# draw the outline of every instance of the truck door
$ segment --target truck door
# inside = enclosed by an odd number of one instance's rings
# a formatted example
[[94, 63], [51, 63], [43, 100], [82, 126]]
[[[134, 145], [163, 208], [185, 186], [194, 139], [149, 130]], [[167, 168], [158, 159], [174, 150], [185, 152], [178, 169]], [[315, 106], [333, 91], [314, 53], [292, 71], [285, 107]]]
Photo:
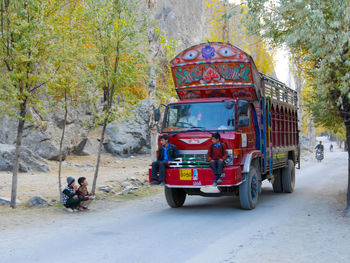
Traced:
[[247, 116], [249, 120], [249, 124], [247, 127], [243, 127], [241, 128], [242, 144], [242, 149], [244, 153], [246, 153], [256, 149], [256, 141], [255, 124], [253, 119], [252, 106], [251, 104], [250, 104]]

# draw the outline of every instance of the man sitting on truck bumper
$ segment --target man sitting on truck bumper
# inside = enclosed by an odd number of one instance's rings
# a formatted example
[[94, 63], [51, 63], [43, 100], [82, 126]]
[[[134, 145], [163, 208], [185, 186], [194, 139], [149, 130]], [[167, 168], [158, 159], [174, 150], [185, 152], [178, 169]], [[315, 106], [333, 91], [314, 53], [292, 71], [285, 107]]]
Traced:
[[[169, 143], [169, 136], [165, 134], [165, 135], [161, 136], [160, 139], [161, 146], [159, 147], [158, 152], [157, 161], [156, 161], [152, 163], [152, 169], [151, 178], [153, 181], [149, 184], [152, 185], [159, 185], [164, 186], [165, 184], [165, 170], [168, 165], [178, 156], [178, 150], [176, 146]], [[157, 172], [158, 168], [159, 170], [159, 177], [158, 179]]]
[[219, 133], [215, 133], [213, 134], [212, 135], [212, 142], [213, 144], [209, 147], [207, 155], [207, 158], [210, 163], [212, 169], [214, 173], [215, 177], [213, 184], [213, 186], [217, 186], [217, 183], [221, 183], [223, 181], [220, 179], [224, 164], [224, 159], [225, 161], [227, 157], [227, 153], [225, 144], [220, 142], [220, 138], [221, 138]]

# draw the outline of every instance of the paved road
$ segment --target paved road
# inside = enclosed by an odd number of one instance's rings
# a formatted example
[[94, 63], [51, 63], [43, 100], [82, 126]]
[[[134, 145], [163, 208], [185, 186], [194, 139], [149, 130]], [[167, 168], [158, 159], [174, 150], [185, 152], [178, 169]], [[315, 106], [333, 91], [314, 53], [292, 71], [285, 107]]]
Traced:
[[263, 192], [257, 208], [251, 211], [240, 210], [238, 198], [226, 197], [218, 198], [188, 197], [183, 208], [173, 209], [168, 207], [162, 195], [153, 196], [137, 201], [128, 202], [105, 213], [88, 213], [68, 214], [58, 220], [43, 223], [39, 226], [0, 232], [0, 262], [101, 262], [118, 262], [122, 263], [151, 262], [202, 262], [246, 262], [350, 262], [350, 220], [341, 216], [341, 210], [344, 206], [346, 183], [347, 154], [340, 152], [327, 153], [323, 163], [310, 162], [306, 164], [297, 172], [295, 193], [289, 194], [274, 194], [271, 186], [267, 181], [263, 186]]

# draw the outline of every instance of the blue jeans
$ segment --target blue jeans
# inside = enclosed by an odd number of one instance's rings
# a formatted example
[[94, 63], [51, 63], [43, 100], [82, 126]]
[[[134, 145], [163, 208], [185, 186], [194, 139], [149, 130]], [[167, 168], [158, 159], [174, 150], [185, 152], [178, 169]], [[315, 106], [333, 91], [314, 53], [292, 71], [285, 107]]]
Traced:
[[[168, 161], [156, 161], [152, 163], [152, 169], [151, 178], [152, 180], [156, 180], [161, 182], [165, 182], [165, 170], [168, 165]], [[159, 170], [159, 178], [158, 180], [157, 174], [158, 168]]]
[[214, 160], [210, 162], [210, 165], [213, 171], [215, 176], [216, 176], [215, 181], [216, 183], [219, 178], [220, 178], [223, 168], [224, 164], [223, 161], [215, 160]]

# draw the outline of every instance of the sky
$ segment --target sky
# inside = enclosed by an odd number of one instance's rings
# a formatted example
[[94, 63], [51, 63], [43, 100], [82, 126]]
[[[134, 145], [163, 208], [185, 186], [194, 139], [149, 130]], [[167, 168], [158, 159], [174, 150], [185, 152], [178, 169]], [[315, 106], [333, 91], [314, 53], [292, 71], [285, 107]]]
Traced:
[[288, 53], [285, 49], [281, 48], [279, 49], [278, 49], [274, 58], [275, 58], [275, 70], [278, 80], [288, 85], [289, 86], [290, 86], [294, 83], [289, 83], [291, 78], [290, 79], [289, 61], [288, 57], [289, 57]]
[[[279, 49], [278, 49], [274, 58], [275, 58], [275, 70], [278, 80], [284, 83], [288, 86], [292, 88], [294, 88], [294, 84], [292, 80], [289, 68], [289, 64], [288, 53], [285, 49], [281, 48]], [[237, 4], [237, 5], [241, 4], [241, 0], [229, 0], [230, 3]]]

